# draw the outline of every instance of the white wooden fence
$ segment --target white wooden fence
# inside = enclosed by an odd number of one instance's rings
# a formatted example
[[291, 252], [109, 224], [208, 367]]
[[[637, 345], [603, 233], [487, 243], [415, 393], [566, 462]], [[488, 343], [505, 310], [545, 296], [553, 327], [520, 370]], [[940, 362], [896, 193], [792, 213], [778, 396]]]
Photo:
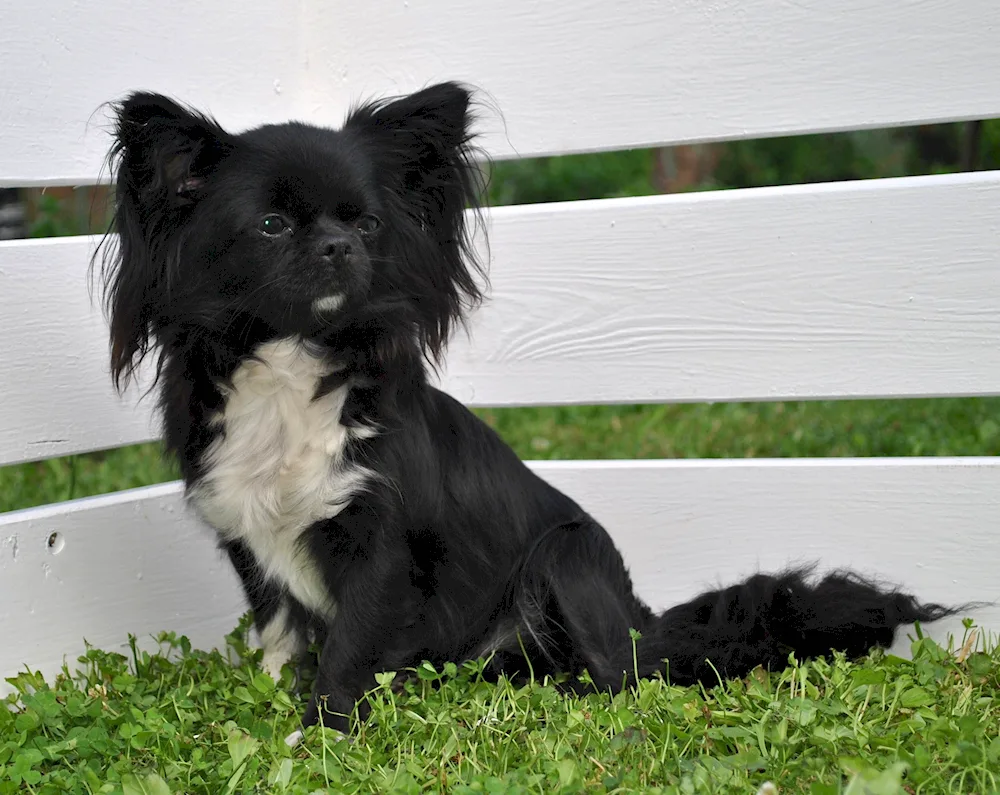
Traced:
[[[0, 1], [0, 185], [83, 185], [97, 182], [108, 139], [100, 105], [136, 87], [162, 91], [207, 109], [232, 128], [291, 118], [334, 124], [358, 97], [411, 90], [444, 78], [482, 86], [505, 115], [482, 120], [485, 146], [496, 157], [589, 151], [1000, 116], [1000, 5], [993, 0], [828, 0], [713, 2], [698, 0], [507, 0], [491, 3], [427, 0], [308, 3], [107, 0], [99, 5]], [[455, 340], [444, 386], [466, 403], [486, 405], [1000, 394], [1000, 172], [502, 208], [492, 211], [493, 299], [475, 318], [472, 340]], [[933, 601], [1000, 600], [1000, 466], [995, 459], [933, 459], [550, 462], [533, 466], [592, 510], [621, 543], [642, 595], [659, 608], [757, 569], [814, 559], [884, 575]], [[244, 607], [235, 581], [209, 533], [184, 509], [178, 484], [171, 484], [0, 515], [0, 674], [28, 664], [50, 673], [89, 642], [112, 648], [163, 628], [185, 632], [196, 645], [217, 645]], [[106, 327], [87, 290], [86, 269], [95, 238], [0, 242], [0, 466], [153, 439], [148, 406], [114, 397], [107, 373]], [[1000, 609], [986, 608], [974, 617], [1000, 631]], [[934, 628], [937, 637], [961, 630], [957, 620]]]

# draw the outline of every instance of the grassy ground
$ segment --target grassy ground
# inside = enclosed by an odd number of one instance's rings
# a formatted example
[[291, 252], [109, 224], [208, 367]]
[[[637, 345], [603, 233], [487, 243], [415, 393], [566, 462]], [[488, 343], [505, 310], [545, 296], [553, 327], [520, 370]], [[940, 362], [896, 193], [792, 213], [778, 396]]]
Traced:
[[913, 661], [879, 654], [854, 665], [841, 660], [795, 663], [781, 674], [764, 672], [709, 690], [673, 687], [656, 678], [615, 697], [567, 698], [547, 683], [489, 685], [480, 679], [481, 664], [418, 669], [402, 691], [388, 687], [393, 675], [386, 674], [373, 694], [373, 713], [348, 742], [316, 727], [294, 751], [283, 745], [303, 704], [287, 667], [278, 683], [258, 670], [259, 652], [246, 648], [243, 626], [232, 634], [227, 654], [192, 651], [184, 638], [161, 637], [162, 654], [134, 654], [132, 659], [93, 650], [84, 658], [86, 674], [48, 684], [27, 673], [15, 679], [24, 707], [16, 712], [0, 709], [0, 794], [81, 792], [132, 795], [347, 792], [562, 793], [594, 792], [731, 793], [777, 792], [810, 794], [985, 793], [1000, 789], [1000, 655], [974, 651], [972, 643], [954, 655], [926, 639], [915, 641]]

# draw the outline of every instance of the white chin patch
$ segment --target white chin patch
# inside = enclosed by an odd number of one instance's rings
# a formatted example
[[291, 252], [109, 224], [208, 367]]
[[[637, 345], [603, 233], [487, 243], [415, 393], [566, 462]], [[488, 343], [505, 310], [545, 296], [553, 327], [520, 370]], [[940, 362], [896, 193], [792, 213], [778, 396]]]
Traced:
[[331, 312], [335, 311], [341, 307], [345, 300], [343, 295], [337, 294], [317, 299], [313, 302], [312, 308], [316, 312]]

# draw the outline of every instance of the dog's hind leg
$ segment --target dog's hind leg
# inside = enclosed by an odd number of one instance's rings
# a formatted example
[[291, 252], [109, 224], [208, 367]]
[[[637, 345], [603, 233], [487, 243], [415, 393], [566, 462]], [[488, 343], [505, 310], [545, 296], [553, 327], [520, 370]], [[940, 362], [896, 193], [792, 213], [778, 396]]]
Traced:
[[[634, 595], [631, 579], [621, 556], [607, 532], [591, 518], [586, 516], [553, 528], [540, 538], [527, 557], [520, 574], [516, 596], [523, 631], [528, 634], [552, 666], [575, 675], [586, 669], [598, 689], [618, 691], [626, 681], [634, 680], [633, 650], [630, 628], [643, 633], [655, 617], [651, 610]], [[643, 666], [640, 675], [649, 675], [649, 664]]]

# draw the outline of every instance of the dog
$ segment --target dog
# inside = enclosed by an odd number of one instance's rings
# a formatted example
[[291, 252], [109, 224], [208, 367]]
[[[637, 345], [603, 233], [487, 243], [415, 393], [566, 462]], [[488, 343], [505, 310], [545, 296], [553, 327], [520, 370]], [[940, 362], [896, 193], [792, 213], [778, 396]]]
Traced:
[[572, 499], [536, 476], [484, 422], [429, 382], [451, 335], [483, 298], [488, 276], [473, 241], [483, 187], [475, 146], [472, 89], [449, 81], [404, 96], [354, 105], [339, 130], [294, 123], [267, 125], [234, 135], [206, 115], [156, 93], [134, 92], [116, 104], [109, 164], [117, 180], [115, 213], [102, 261], [113, 380], [123, 391], [143, 359], [152, 359], [166, 448], [179, 461], [190, 506], [211, 526], [241, 579], [263, 650], [263, 667], [273, 675], [301, 656], [314, 632], [322, 643], [313, 691], [301, 719], [303, 729], [319, 722], [347, 734], [352, 713], [364, 719], [375, 672], [486, 657], [489, 676], [564, 676], [570, 689], [617, 692], [641, 677], [664, 675], [678, 685], [742, 677], [758, 666], [782, 668], [792, 651], [802, 659], [840, 651], [854, 658], [891, 643], [900, 625], [933, 621], [955, 611], [840, 571], [816, 581], [808, 568], [759, 575], [656, 614], [635, 593], [622, 557], [606, 530]]

